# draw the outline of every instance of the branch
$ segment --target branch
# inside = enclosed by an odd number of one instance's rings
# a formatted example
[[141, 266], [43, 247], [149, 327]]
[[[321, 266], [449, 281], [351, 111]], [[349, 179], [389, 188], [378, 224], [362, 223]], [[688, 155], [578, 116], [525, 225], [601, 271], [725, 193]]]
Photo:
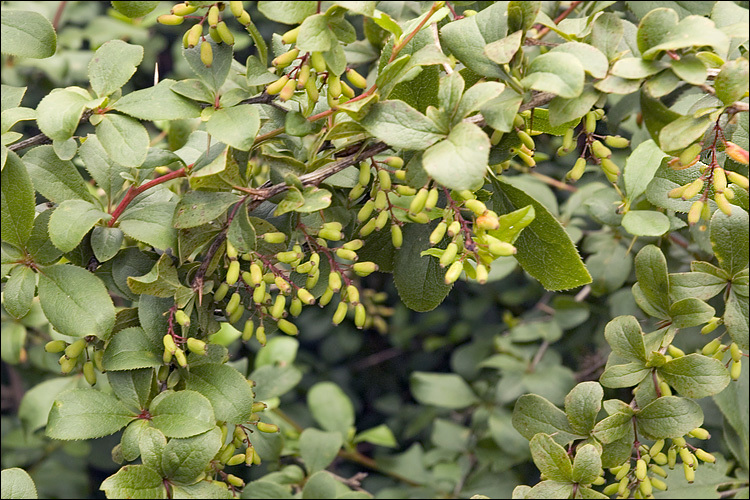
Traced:
[[[23, 149], [33, 146], [52, 143], [52, 139], [42, 133], [36, 135], [17, 143], [8, 146], [9, 150], [14, 152]], [[94, 112], [90, 109], [85, 111], [82, 115], [79, 124], [85, 123]]]

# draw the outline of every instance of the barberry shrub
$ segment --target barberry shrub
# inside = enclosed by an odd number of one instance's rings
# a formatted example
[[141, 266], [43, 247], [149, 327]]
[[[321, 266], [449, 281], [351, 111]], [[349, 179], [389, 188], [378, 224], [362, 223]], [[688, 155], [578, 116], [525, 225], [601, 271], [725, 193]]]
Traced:
[[[669, 494], [687, 497], [748, 496], [748, 19], [747, 2], [238, 2], [113, 2], [4, 2], [2, 13], [2, 315], [3, 403], [2, 498], [87, 494], [74, 465], [108, 471], [96, 485], [110, 498], [469, 498], [654, 498]], [[387, 370], [372, 370], [395, 356], [406, 356]], [[342, 371], [338, 366], [354, 356], [360, 362]]]

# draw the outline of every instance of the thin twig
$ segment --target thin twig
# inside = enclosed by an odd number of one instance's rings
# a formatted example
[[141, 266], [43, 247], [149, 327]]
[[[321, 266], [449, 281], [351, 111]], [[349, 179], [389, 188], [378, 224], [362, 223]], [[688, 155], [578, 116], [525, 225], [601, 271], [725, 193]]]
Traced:
[[[439, 35], [436, 23], [432, 23], [430, 26], [434, 42], [439, 51], [442, 53], [442, 48], [439, 39]], [[449, 63], [445, 62], [442, 64], [445, 71], [449, 75], [453, 73], [453, 69]]]

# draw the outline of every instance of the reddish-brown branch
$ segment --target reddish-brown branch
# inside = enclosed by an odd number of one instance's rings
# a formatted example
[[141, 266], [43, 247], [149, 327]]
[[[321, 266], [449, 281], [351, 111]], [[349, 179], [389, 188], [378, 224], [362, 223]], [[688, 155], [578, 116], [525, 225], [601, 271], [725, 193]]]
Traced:
[[52, 25], [54, 30], [56, 31], [58, 30], [62, 15], [67, 3], [69, 3], [66, 1], [61, 1], [58, 7], [53, 20]]
[[112, 214], [112, 219], [107, 223], [111, 228], [136, 196], [155, 186], [174, 179], [186, 176], [186, 167], [184, 167], [179, 169], [145, 183], [137, 187], [131, 186]]

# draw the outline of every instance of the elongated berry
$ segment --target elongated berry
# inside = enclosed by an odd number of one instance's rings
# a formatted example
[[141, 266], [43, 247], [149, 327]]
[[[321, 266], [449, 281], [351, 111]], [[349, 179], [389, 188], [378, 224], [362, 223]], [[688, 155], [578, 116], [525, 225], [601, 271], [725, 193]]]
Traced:
[[238, 281], [240, 272], [240, 263], [236, 260], [232, 260], [228, 268], [225, 281], [230, 286], [234, 285]]
[[328, 95], [334, 98], [338, 98], [342, 93], [342, 87], [340, 77], [336, 75], [329, 73], [328, 77], [326, 81], [328, 88]]
[[300, 300], [304, 303], [311, 305], [315, 303], [315, 299], [314, 297], [307, 289], [303, 288], [299, 288], [297, 291], [297, 295]]
[[653, 488], [649, 477], [644, 476], [639, 485], [639, 490], [643, 497], [644, 498], [649, 498], [652, 494]]
[[590, 134], [594, 133], [596, 129], [596, 123], [597, 119], [596, 115], [592, 110], [585, 115], [584, 124], [584, 129], [585, 133]]
[[274, 433], [279, 431], [279, 429], [278, 425], [261, 422], [258, 422], [256, 425], [259, 431], [266, 433]]
[[704, 201], [698, 200], [692, 204], [687, 217], [688, 222], [692, 225], [696, 224], [699, 220], [704, 206]]
[[640, 481], [642, 481], [646, 478], [647, 474], [647, 464], [643, 459], [639, 459], [636, 463], [635, 477]]
[[397, 249], [402, 247], [403, 242], [403, 235], [401, 227], [397, 224], [391, 224], [391, 237], [393, 246]]
[[693, 164], [695, 162], [702, 149], [700, 143], [694, 143], [682, 151], [679, 156], [679, 161], [682, 166], [687, 166]]
[[750, 182], [746, 176], [742, 175], [737, 172], [731, 171], [726, 171], [726, 175], [729, 181], [747, 190], [750, 186]]
[[93, 361], [86, 361], [83, 366], [83, 373], [84, 377], [88, 383], [92, 386], [96, 384], [97, 380]]
[[699, 427], [699, 428], [694, 429], [689, 432], [689, 435], [697, 439], [703, 440], [707, 440], [711, 437], [709, 432], [705, 429]]
[[441, 267], [445, 267], [453, 262], [457, 255], [458, 247], [456, 243], [452, 242], [448, 244], [448, 245], [439, 259], [439, 263]]
[[207, 346], [205, 342], [193, 337], [187, 338], [187, 346], [190, 351], [196, 354], [201, 355], [207, 355]]
[[317, 74], [324, 73], [327, 69], [327, 65], [323, 56], [321, 52], [313, 51], [311, 55], [310, 61]]
[[447, 271], [445, 275], [444, 280], [446, 284], [450, 284], [456, 281], [460, 276], [463, 269], [463, 263], [460, 261], [454, 261], [450, 266]]
[[649, 451], [652, 457], [660, 453], [663, 448], [665, 441], [664, 439], [659, 439], [652, 445]]
[[66, 374], [71, 372], [75, 367], [77, 363], [77, 358], [69, 358], [66, 356], [61, 356], [60, 361], [61, 373]]
[[191, 6], [186, 3], [177, 4], [171, 9], [171, 13], [179, 16], [183, 16], [191, 14], [197, 10], [197, 7]]
[[207, 67], [211, 67], [213, 62], [213, 51], [210, 43], [204, 39], [200, 46], [200, 58], [202, 63]]
[[340, 324], [345, 318], [348, 310], [348, 304], [342, 301], [338, 305], [332, 319], [333, 324], [336, 325]]
[[49, 353], [57, 353], [61, 352], [65, 350], [68, 344], [63, 340], [53, 340], [45, 344], [45, 351]]
[[289, 79], [286, 83], [282, 89], [279, 93], [279, 99], [284, 102], [287, 101], [293, 97], [296, 88], [297, 82], [293, 79]]
[[592, 153], [597, 157], [601, 159], [606, 158], [610, 158], [612, 154], [611, 150], [599, 141], [597, 140], [592, 142], [591, 147]]
[[449, 225], [445, 221], [441, 221], [430, 234], [429, 241], [432, 245], [439, 243], [443, 238]]
[[266, 93], [270, 95], [278, 95], [285, 86], [289, 80], [289, 75], [282, 75], [279, 79], [274, 82], [270, 83], [266, 88]]
[[390, 173], [386, 170], [378, 170], [378, 178], [380, 189], [386, 191], [390, 190], [392, 185]]
[[378, 266], [373, 262], [359, 262], [352, 265], [352, 270], [360, 276], [366, 276], [378, 270]]
[[740, 376], [741, 376], [742, 364], [742, 359], [736, 361], [732, 361], [730, 369], [730, 375], [731, 379], [735, 381], [739, 380]]
[[266, 345], [267, 337], [266, 339], [265, 329], [263, 325], [259, 325], [255, 332], [255, 335], [258, 341], [261, 346], [265, 346]]
[[529, 134], [522, 130], [518, 130], [516, 133], [519, 138], [525, 146], [531, 150], [535, 150], [535, 143], [533, 139]]
[[611, 159], [607, 158], [601, 158], [601, 164], [602, 168], [605, 172], [614, 176], [619, 175], [620, 169]]
[[217, 24], [216, 29], [220, 37], [222, 42], [228, 45], [233, 45], [235, 41], [233, 35], [229, 29], [224, 21], [222, 21]]
[[83, 351], [86, 346], [86, 341], [83, 339], [79, 339], [68, 346], [65, 350], [65, 355], [69, 358], [77, 358]]
[[157, 17], [157, 22], [164, 25], [180, 25], [184, 21], [184, 17], [178, 15], [170, 14], [165, 14]]
[[191, 27], [187, 32], [187, 42], [188, 48], [192, 48], [196, 46], [200, 42], [200, 38], [202, 34], [202, 27], [199, 23]]
[[360, 89], [364, 89], [367, 85], [367, 81], [364, 77], [354, 70], [349, 67], [346, 71], [347, 78], [351, 84], [355, 87]]
[[225, 310], [229, 316], [236, 310], [240, 303], [241, 297], [238, 292], [234, 292], [230, 298], [227, 305]]
[[358, 260], [357, 254], [353, 250], [349, 250], [345, 248], [341, 247], [336, 250], [336, 255], [340, 258], [346, 260], [354, 261]]
[[174, 353], [175, 360], [177, 361], [178, 365], [184, 368], [187, 366], [187, 362], [185, 354], [183, 350], [178, 348], [177, 348], [175, 352]]
[[175, 313], [174, 317], [176, 322], [182, 326], [189, 326], [190, 324], [190, 318], [183, 310], [179, 309], [175, 312]]
[[296, 325], [285, 319], [279, 319], [277, 323], [278, 328], [283, 332], [289, 335], [294, 336], [298, 334], [298, 329]]
[[355, 325], [358, 329], [362, 329], [365, 325], [366, 321], [366, 311], [364, 305], [360, 303], [355, 305], [355, 317], [354, 319]]
[[355, 305], [359, 303], [359, 291], [357, 287], [353, 285], [348, 285], [346, 288], [346, 294], [348, 302], [355, 304]]
[[266, 286], [265, 282], [261, 282], [260, 285], [255, 288], [253, 292], [253, 302], [256, 304], [261, 304], [265, 301], [266, 293]]
[[301, 29], [301, 25], [295, 28], [288, 31], [283, 34], [281, 40], [283, 44], [291, 44], [296, 42], [299, 33]]
[[248, 319], [245, 323], [243, 330], [242, 339], [244, 341], [249, 341], [252, 337], [255, 330], [255, 325], [252, 319]]

